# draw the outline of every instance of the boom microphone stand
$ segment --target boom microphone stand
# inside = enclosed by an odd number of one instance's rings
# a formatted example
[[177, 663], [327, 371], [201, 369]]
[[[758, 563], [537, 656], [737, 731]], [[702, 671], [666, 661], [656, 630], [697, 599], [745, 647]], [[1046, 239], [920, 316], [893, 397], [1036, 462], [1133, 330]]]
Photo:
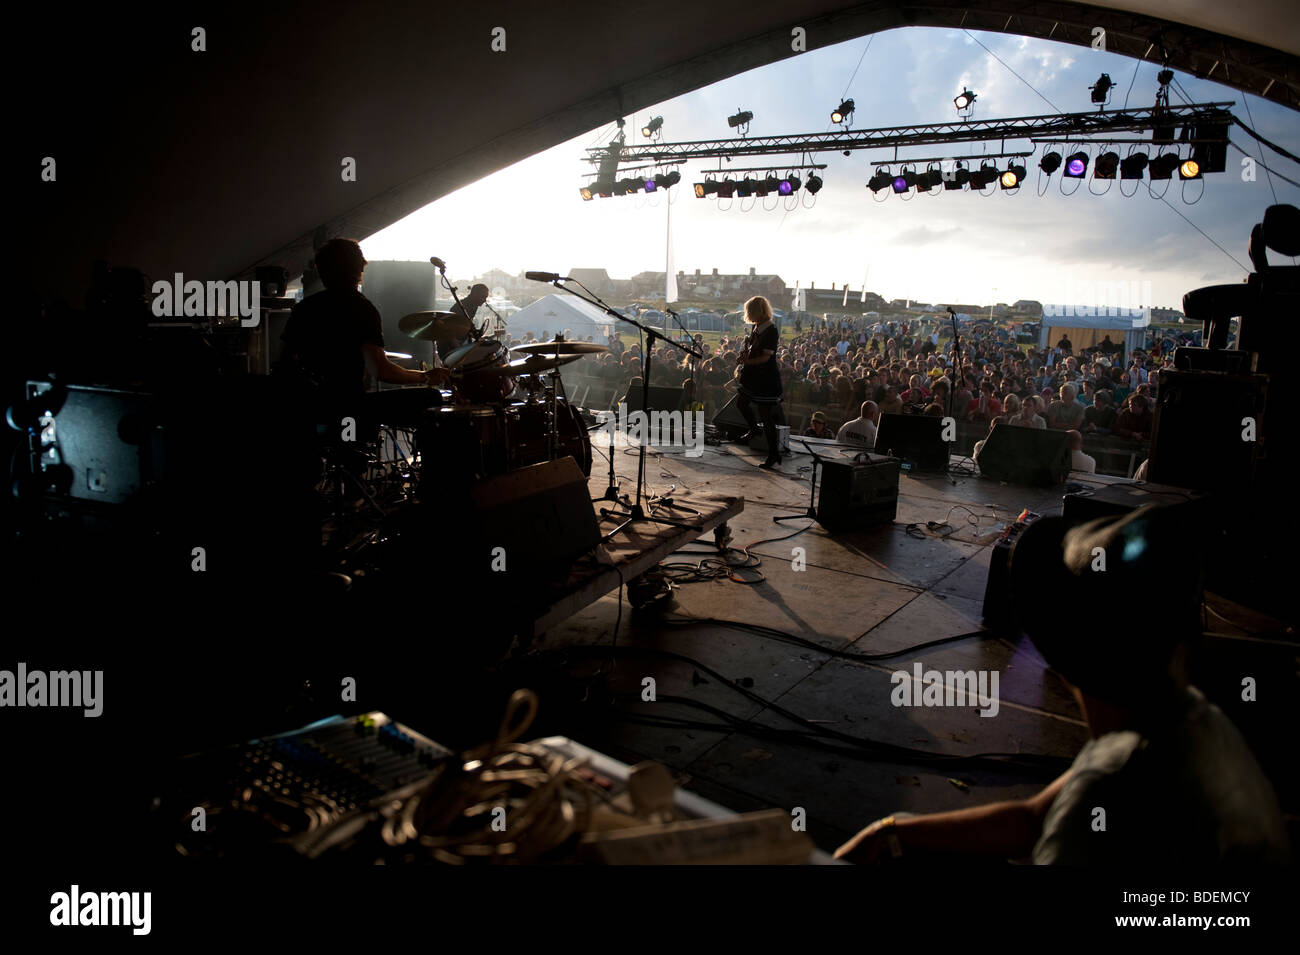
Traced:
[[962, 378], [962, 364], [960, 340], [958, 329], [958, 324], [955, 311], [950, 305], [947, 309], [951, 317], [953, 328], [956, 372], [954, 382], [949, 389], [947, 413], [949, 417], [953, 417], [953, 406], [956, 391], [961, 384]]
[[[545, 279], [551, 285], [601, 309], [613, 317], [637, 328], [646, 336], [646, 347], [643, 354], [642, 395], [642, 413], [648, 415], [648, 391], [652, 365], [652, 358], [655, 341], [661, 340], [698, 359], [701, 354], [694, 349], [672, 341], [656, 330], [614, 310], [588, 289], [575, 281], [588, 294], [584, 296], [566, 287], [563, 282], [573, 280], [557, 276]], [[628, 506], [627, 519], [613, 530], [604, 536], [603, 540], [608, 541], [634, 523], [648, 522], [692, 530], [703, 530], [701, 526], [650, 516], [643, 507], [643, 496], [648, 503], [651, 496], [643, 488], [645, 481], [645, 460], [646, 440], [639, 444], [637, 488], [635, 501]], [[610, 509], [601, 509], [602, 518], [616, 513]], [[611, 475], [613, 471], [613, 456], [611, 452]]]

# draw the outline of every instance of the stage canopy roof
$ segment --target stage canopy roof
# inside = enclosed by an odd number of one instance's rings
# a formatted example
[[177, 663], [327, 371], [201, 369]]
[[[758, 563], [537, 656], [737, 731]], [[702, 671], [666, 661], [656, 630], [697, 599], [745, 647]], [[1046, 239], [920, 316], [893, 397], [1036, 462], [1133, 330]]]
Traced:
[[[138, 267], [157, 279], [179, 273], [202, 280], [248, 276], [257, 264], [280, 265], [299, 275], [319, 242], [336, 235], [364, 237], [480, 177], [630, 113], [755, 67], [792, 56], [791, 30], [804, 27], [808, 51], [890, 28], [925, 26], [1020, 34], [1088, 46], [1102, 26], [1108, 50], [1160, 63], [1295, 107], [1300, 106], [1300, 38], [1293, 0], [1095, 0], [1091, 3], [1011, 0], [878, 0], [853, 5], [830, 0], [662, 0], [651, 7], [584, 0], [559, 4], [496, 0], [472, 4], [251, 4], [234, 1], [195, 15], [178, 6], [157, 13], [25, 3], [11, 13], [10, 33], [30, 48], [49, 51], [47, 68], [34, 80], [22, 58], [10, 62], [19, 155], [29, 160], [23, 275], [37, 295], [81, 302], [95, 258]], [[36, 171], [47, 156], [56, 159], [57, 181], [43, 182]], [[506, 52], [491, 49], [495, 28], [505, 29]], [[347, 159], [355, 161], [355, 181], [344, 181], [340, 170]], [[194, 51], [196, 27], [205, 29], [205, 52]]]

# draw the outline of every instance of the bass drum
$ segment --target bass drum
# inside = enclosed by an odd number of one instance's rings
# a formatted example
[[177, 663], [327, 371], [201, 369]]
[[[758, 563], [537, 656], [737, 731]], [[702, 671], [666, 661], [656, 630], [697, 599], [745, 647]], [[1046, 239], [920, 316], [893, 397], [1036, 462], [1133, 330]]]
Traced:
[[510, 361], [510, 351], [505, 344], [495, 339], [485, 338], [457, 348], [448, 354], [443, 364], [451, 371], [454, 388], [463, 400], [473, 403], [486, 403], [508, 399], [515, 389], [517, 381], [512, 377], [503, 376], [494, 371]]
[[[509, 469], [513, 470], [546, 461], [548, 448], [548, 404], [544, 402], [513, 402], [506, 410], [505, 426], [507, 439]], [[570, 406], [562, 399], [557, 399], [559, 456], [573, 456], [585, 476], [590, 476], [592, 465], [592, 454], [589, 436], [584, 422], [576, 409]]]

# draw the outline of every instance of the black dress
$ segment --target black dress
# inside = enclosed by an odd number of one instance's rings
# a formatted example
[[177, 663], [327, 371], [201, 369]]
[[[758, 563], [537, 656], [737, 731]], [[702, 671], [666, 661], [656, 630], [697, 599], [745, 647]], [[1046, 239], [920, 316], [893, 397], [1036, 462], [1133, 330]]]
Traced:
[[738, 391], [750, 400], [757, 403], [775, 403], [780, 400], [782, 393], [782, 386], [776, 354], [779, 342], [779, 333], [774, 323], [769, 323], [762, 332], [755, 333], [749, 351], [751, 356], [767, 351], [772, 352], [768, 360], [757, 365], [746, 365], [742, 367]]

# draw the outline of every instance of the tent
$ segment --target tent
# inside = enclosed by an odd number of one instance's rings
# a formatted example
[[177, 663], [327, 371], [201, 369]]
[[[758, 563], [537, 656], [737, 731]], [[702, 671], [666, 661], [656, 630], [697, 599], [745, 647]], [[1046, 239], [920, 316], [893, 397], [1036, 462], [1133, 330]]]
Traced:
[[1067, 306], [1044, 306], [1039, 337], [1039, 347], [1053, 347], [1065, 333], [1076, 351], [1098, 345], [1108, 334], [1114, 344], [1123, 346], [1126, 354], [1132, 354], [1133, 350], [1144, 348], [1150, 319], [1149, 309], [1112, 307], [1102, 308]]
[[568, 331], [571, 340], [584, 340], [590, 335], [595, 342], [605, 343], [615, 322], [613, 318], [594, 306], [570, 295], [551, 293], [523, 308], [509, 317], [507, 324], [509, 334], [515, 337], [522, 337], [531, 331], [538, 339], [553, 339], [557, 333]]

